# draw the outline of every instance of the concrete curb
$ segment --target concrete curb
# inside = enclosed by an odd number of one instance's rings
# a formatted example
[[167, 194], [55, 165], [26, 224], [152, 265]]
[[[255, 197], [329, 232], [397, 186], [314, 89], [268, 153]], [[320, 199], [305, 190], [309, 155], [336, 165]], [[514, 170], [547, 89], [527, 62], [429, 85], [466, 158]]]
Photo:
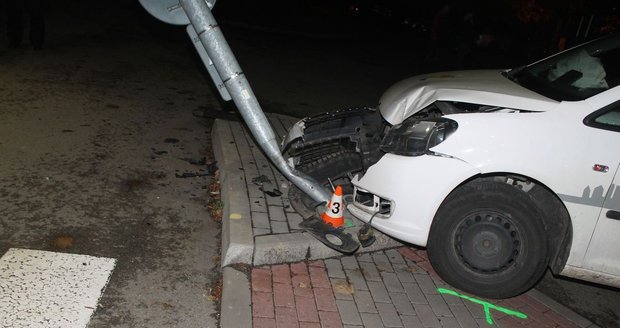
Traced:
[[220, 178], [221, 199], [224, 204], [222, 220], [222, 248], [221, 253], [222, 267], [235, 263], [251, 264], [254, 247], [249, 201], [245, 185], [245, 179], [243, 175], [234, 175], [241, 168], [241, 163], [237, 149], [234, 145], [235, 141], [229, 123], [222, 120], [215, 120], [212, 131], [212, 138], [214, 155], [218, 163]]
[[223, 268], [223, 280], [221, 304], [220, 323], [220, 327], [252, 327], [251, 289], [249, 280], [245, 273], [241, 272], [230, 267]]
[[549, 307], [551, 309], [562, 315], [580, 327], [585, 328], [598, 328], [599, 326], [595, 324], [563, 305], [554, 300], [546, 295], [535, 289], [530, 289], [526, 294]]

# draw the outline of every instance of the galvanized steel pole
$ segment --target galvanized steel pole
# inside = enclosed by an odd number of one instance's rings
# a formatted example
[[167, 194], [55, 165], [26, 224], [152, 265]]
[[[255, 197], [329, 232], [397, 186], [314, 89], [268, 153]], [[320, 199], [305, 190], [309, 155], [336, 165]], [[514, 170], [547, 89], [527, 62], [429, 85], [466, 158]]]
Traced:
[[281, 154], [275, 134], [236, 59], [207, 4], [204, 0], [179, 0], [184, 10], [207, 52], [244, 120], [261, 148], [285, 177], [315, 201], [328, 202], [331, 196], [317, 181], [309, 176], [290, 167]]

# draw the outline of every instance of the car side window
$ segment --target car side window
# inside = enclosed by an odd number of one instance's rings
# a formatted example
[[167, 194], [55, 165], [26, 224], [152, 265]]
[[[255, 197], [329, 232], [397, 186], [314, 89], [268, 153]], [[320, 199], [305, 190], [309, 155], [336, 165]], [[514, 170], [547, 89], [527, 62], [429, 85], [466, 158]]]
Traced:
[[620, 101], [596, 111], [589, 115], [584, 119], [584, 123], [589, 126], [602, 129], [620, 132]]

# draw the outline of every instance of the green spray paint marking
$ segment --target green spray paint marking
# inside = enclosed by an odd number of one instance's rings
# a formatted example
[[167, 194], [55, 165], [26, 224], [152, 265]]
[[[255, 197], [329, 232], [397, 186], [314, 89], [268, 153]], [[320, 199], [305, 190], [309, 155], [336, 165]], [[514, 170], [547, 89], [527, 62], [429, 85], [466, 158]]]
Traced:
[[489, 325], [493, 325], [494, 322], [490, 313], [490, 308], [504, 313], [510, 315], [515, 316], [522, 319], [526, 319], [527, 315], [523, 313], [495, 305], [491, 303], [473, 298], [466, 295], [460, 294], [454, 291], [442, 288], [438, 288], [437, 290], [439, 293], [453, 295], [470, 301], [474, 303], [482, 305], [486, 316], [486, 320]]

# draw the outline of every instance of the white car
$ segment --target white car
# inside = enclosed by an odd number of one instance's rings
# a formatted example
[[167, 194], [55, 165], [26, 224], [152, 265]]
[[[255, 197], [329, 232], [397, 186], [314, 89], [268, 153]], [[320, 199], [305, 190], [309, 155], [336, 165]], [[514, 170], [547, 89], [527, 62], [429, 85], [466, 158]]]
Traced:
[[620, 287], [620, 94], [620, 35], [616, 34], [584, 44], [527, 66], [509, 70], [464, 71], [427, 74], [406, 79], [389, 88], [380, 100], [378, 110], [358, 109], [325, 114], [300, 121], [291, 130], [283, 145], [296, 167], [319, 179], [351, 177], [354, 201], [346, 207], [353, 215], [392, 237], [427, 248], [430, 261], [440, 276], [455, 287], [481, 296], [501, 298], [517, 295], [531, 288], [549, 267], [557, 274]]

